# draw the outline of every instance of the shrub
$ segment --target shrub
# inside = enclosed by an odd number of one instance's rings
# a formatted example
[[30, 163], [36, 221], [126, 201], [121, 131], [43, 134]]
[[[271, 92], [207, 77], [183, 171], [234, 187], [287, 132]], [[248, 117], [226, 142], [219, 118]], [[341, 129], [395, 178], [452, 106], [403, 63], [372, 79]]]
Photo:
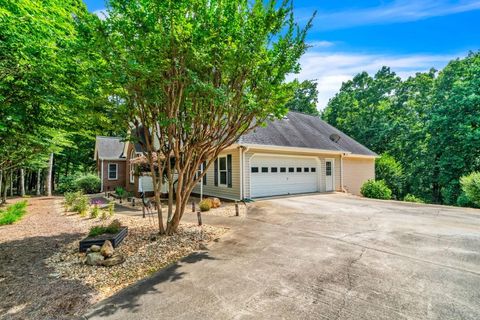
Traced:
[[461, 177], [460, 179], [461, 187], [468, 200], [476, 206], [480, 206], [480, 172], [474, 172], [466, 176]]
[[82, 217], [86, 215], [88, 211], [90, 203], [90, 199], [85, 195], [81, 194], [77, 197], [76, 197], [73, 203], [72, 208], [73, 211], [76, 212], [82, 216]]
[[361, 194], [365, 197], [369, 198], [382, 199], [391, 199], [392, 195], [392, 191], [391, 190], [382, 179], [377, 181], [373, 180], [367, 180], [369, 181], [365, 182], [361, 188]]
[[64, 194], [68, 192], [68, 193], [72, 193], [73, 192], [78, 191], [78, 187], [76, 183], [77, 178], [78, 180], [78, 175], [71, 175], [69, 176], [62, 176], [60, 177], [58, 186], [56, 190], [59, 192]]
[[98, 205], [95, 204], [92, 208], [90, 214], [91, 218], [96, 218], [98, 217], [100, 213], [100, 209], [99, 209]]
[[124, 199], [128, 197], [128, 193], [125, 189], [121, 187], [117, 187], [115, 190], [116, 195], [122, 199]]
[[199, 205], [200, 211], [205, 212], [210, 210], [211, 208], [211, 200], [207, 199], [203, 199], [205, 200], [200, 201]]
[[21, 219], [26, 213], [27, 201], [24, 200], [16, 203], [7, 207], [8, 208], [4, 211], [0, 211], [0, 225], [3, 225], [12, 224], [17, 221]]
[[386, 185], [391, 189], [393, 194], [396, 198], [400, 198], [402, 193], [404, 182], [405, 177], [404, 176], [402, 165], [392, 156], [387, 153], [385, 153], [381, 155], [381, 157], [376, 159], [375, 167], [375, 171], [376, 179], [385, 181]]
[[86, 174], [88, 175], [82, 176], [80, 177], [75, 180], [75, 184], [77, 188], [77, 190], [81, 190], [85, 193], [88, 194], [97, 193], [100, 191], [101, 183], [100, 178], [95, 175], [91, 174]]
[[407, 194], [404, 198], [403, 200], [407, 202], [420, 203], [426, 203], [421, 199], [412, 194]]

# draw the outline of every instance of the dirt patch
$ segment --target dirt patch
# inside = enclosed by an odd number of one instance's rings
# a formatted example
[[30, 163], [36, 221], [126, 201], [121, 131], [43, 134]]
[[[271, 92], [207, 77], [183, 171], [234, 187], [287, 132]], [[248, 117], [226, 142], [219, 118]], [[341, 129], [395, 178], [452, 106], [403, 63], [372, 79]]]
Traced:
[[104, 222], [97, 219], [81, 218], [76, 214], [64, 212], [62, 197], [40, 197], [28, 199], [28, 212], [22, 220], [12, 225], [0, 226], [0, 319], [71, 319], [81, 314], [91, 305], [116, 292], [122, 288], [199, 249], [204, 249], [206, 243], [219, 237], [226, 229], [207, 226], [199, 227], [187, 224], [182, 224], [177, 235], [170, 237], [159, 237], [153, 242], [150, 236], [157, 231], [153, 219], [116, 214], [112, 219], [118, 219], [129, 228], [129, 234], [117, 250], [127, 258], [124, 264], [109, 268], [87, 266], [83, 264], [84, 254], [78, 254], [78, 241], [87, 235], [90, 226], [109, 223], [112, 218]]

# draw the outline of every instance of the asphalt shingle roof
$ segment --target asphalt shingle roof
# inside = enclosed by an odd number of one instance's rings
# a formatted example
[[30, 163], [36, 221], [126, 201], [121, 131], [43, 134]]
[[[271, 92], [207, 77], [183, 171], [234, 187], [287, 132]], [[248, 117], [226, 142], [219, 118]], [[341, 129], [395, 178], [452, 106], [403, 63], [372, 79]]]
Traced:
[[99, 158], [108, 159], [112, 159], [123, 158], [123, 154], [125, 143], [122, 138], [118, 137], [112, 137], [96, 136], [96, 140], [98, 156]]
[[[288, 147], [296, 147], [348, 152], [359, 155], [376, 156], [377, 154], [327, 123], [318, 117], [290, 111], [284, 119], [269, 121], [265, 127], [260, 127], [251, 132], [244, 135], [239, 139], [239, 144], [249, 144], [268, 145]], [[340, 138], [336, 143], [331, 138], [332, 134], [338, 135]]]

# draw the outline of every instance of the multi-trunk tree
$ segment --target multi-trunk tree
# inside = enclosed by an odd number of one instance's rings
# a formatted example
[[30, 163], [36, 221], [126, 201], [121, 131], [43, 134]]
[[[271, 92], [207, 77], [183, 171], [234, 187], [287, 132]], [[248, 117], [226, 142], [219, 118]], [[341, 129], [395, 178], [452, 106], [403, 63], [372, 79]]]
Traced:
[[161, 206], [158, 206], [159, 230], [168, 234], [176, 232], [192, 191], [203, 175], [197, 173], [202, 163], [208, 168], [222, 151], [231, 145], [244, 133], [263, 123], [267, 119], [282, 116], [286, 111], [285, 104], [292, 96], [292, 87], [285, 84], [285, 75], [299, 70], [298, 60], [306, 49], [304, 38], [310, 22], [303, 28], [298, 27], [293, 18], [292, 4], [288, 1], [255, 1], [237, 0], [213, 1], [209, 0], [171, 1], [111, 0], [109, 4], [108, 14], [105, 20], [96, 22], [98, 45], [105, 60], [105, 66], [114, 87], [121, 88], [114, 93], [124, 102], [126, 120], [144, 130], [146, 155], [149, 160], [154, 182], [156, 202], [160, 203], [160, 187], [164, 174], [169, 185], [170, 194], [165, 228]]

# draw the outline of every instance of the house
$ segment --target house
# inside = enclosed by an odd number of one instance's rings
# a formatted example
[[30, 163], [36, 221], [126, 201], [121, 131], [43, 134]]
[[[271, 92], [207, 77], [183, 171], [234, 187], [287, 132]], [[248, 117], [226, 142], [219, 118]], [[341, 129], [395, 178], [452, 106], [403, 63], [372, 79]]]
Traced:
[[[282, 119], [271, 121], [266, 125], [244, 135], [233, 145], [223, 151], [213, 165], [209, 168], [203, 181], [196, 186], [194, 192], [226, 199], [237, 200], [292, 194], [339, 191], [360, 195], [361, 187], [365, 181], [375, 178], [375, 160], [377, 154], [317, 117], [295, 112], [290, 112]], [[102, 190], [114, 190], [115, 187], [120, 186], [136, 194], [141, 190], [151, 190], [151, 179], [137, 175], [135, 165], [130, 164], [129, 160], [142, 153], [140, 146], [122, 142], [121, 138], [107, 137], [97, 137], [95, 153], [99, 175], [102, 180]]]

